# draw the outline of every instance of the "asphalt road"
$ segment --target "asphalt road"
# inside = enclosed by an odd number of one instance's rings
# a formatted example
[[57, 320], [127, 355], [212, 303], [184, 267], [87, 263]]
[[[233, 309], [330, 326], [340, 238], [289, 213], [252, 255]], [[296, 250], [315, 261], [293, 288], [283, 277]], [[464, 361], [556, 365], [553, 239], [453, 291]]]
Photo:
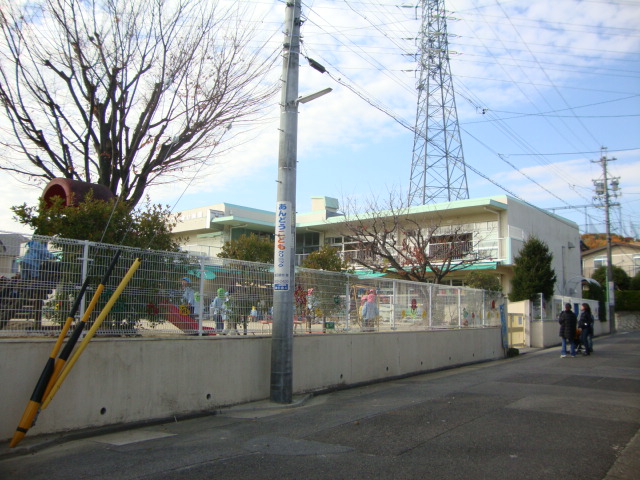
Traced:
[[27, 439], [14, 451], [9, 451], [7, 444], [0, 444], [0, 479], [32, 480], [79, 479], [401, 479], [577, 479], [640, 480], [640, 332], [595, 338], [593, 356], [561, 359], [558, 348], [530, 352], [520, 357], [427, 374], [310, 397], [300, 397], [288, 408], [265, 401], [223, 410], [214, 415], [110, 432], [98, 431]]

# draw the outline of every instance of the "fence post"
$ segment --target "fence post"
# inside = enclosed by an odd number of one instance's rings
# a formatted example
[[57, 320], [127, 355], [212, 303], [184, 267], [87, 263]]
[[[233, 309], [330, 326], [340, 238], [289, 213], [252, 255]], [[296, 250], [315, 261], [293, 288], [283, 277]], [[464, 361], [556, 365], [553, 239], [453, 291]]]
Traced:
[[462, 326], [462, 321], [461, 302], [461, 288], [457, 288], [457, 306], [458, 314], [459, 328], [463, 327]]
[[198, 326], [199, 330], [198, 335], [201, 336], [203, 335], [203, 321], [204, 299], [204, 263], [204, 252], [201, 252], [199, 261], [200, 265], [200, 271], [199, 294], [199, 299], [198, 301], [199, 305], [198, 312], [199, 310], [198, 319]]
[[[81, 274], [81, 280], [80, 284], [84, 283], [84, 282], [88, 275], [89, 248], [89, 241], [85, 240], [82, 241], [83, 245], [83, 252]], [[86, 296], [83, 295], [78, 312], [79, 318], [81, 318], [84, 316], [86, 301]]]
[[350, 329], [350, 278], [348, 275], [347, 278], [345, 296], [345, 331], [349, 331]]
[[394, 280], [392, 280], [393, 284], [392, 291], [391, 312], [392, 318], [392, 325], [391, 329], [396, 331], [397, 327], [396, 325], [395, 306], [397, 290], [397, 282], [394, 278]]
[[486, 325], [486, 291], [482, 289], [482, 326], [485, 327]]
[[433, 297], [432, 292], [433, 288], [433, 284], [429, 284], [429, 307], [428, 311], [429, 321], [429, 328], [432, 328], [432, 309]]

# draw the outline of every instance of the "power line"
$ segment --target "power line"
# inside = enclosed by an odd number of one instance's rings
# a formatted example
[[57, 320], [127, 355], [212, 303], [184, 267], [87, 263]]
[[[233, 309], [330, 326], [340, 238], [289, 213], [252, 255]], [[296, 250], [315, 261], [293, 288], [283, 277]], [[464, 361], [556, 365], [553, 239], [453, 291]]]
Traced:
[[[350, 66], [344, 66], [339, 69], [334, 67], [333, 70], [340, 73], [340, 77], [333, 76], [335, 82], [336, 80], [368, 103], [388, 115], [394, 118], [398, 123], [407, 128], [407, 121], [400, 118], [392, 112], [390, 108], [384, 106], [383, 102], [379, 100], [374, 100], [370, 94], [364, 93], [366, 91], [359, 86], [352, 80], [347, 77], [343, 72], [345, 70], [350, 70]], [[379, 33], [383, 25], [398, 23], [395, 19], [389, 22], [380, 22], [380, 14], [384, 15], [384, 10], [382, 10], [378, 7], [390, 8], [390, 5], [382, 5], [378, 2], [375, 6], [375, 12], [372, 14], [359, 15], [360, 18], [373, 25], [376, 26], [372, 29]], [[530, 45], [542, 45], [530, 42], [527, 44], [523, 39], [521, 43], [527, 46], [525, 51], [527, 51], [534, 57], [534, 61], [527, 61], [534, 63], [538, 69], [552, 68], [555, 66], [547, 62], [544, 62], [540, 59], [535, 57], [542, 52], [534, 52]], [[522, 144], [526, 149], [534, 150], [532, 146], [527, 143], [522, 137], [509, 126], [502, 124], [501, 128], [506, 135], [512, 136], [515, 141]], [[374, 35], [366, 37], [374, 41], [366, 43], [374, 44], [378, 52], [376, 55], [386, 52], [380, 42], [383, 40], [389, 40], [390, 34], [383, 34], [381, 35]], [[551, 165], [542, 158], [543, 154], [533, 152], [535, 153], [529, 153], [515, 154], [513, 155], [526, 156], [532, 156], [538, 158], [543, 165]], [[330, 34], [337, 40], [339, 45], [349, 45], [348, 41], [338, 38], [338, 34], [330, 33], [325, 30], [324, 34]], [[360, 51], [350, 50], [357, 55], [363, 52], [371, 52], [375, 51], [368, 45], [361, 47]], [[525, 83], [512, 78], [510, 84], [516, 86], [519, 84], [525, 85], [535, 85], [533, 81]], [[406, 89], [408, 78], [402, 79], [396, 76], [395, 79], [400, 82], [397, 84], [404, 89]], [[369, 3], [361, 3], [351, 0], [348, 4], [349, 8], [354, 9], [356, 5], [369, 6]], [[520, 23], [519, 21], [515, 21], [513, 18], [509, 19], [508, 14], [506, 17], [509, 22], [503, 22], [502, 25], [510, 24], [512, 28]], [[547, 87], [557, 88], [553, 81], [550, 80], [547, 75], [549, 84], [542, 86]], [[595, 151], [576, 148], [575, 149], [576, 152], [594, 153]], [[572, 111], [577, 107], [572, 107], [565, 102], [568, 108], [558, 110], [562, 111]], [[512, 56], [515, 65], [522, 65], [521, 61], [517, 60]], [[357, 30], [352, 30], [355, 32], [362, 32], [361, 24], [358, 24]], [[321, 45], [317, 43], [317, 47], [314, 47], [314, 52], [319, 50], [326, 51], [322, 48], [317, 48]], [[482, 105], [482, 102], [475, 101], [471, 103], [477, 106]], [[490, 120], [499, 123], [507, 119], [496, 119]], [[372, 64], [375, 70], [379, 70], [380, 66], [376, 64]], [[415, 33], [411, 32], [407, 32], [407, 38], [409, 38]], [[309, 48], [309, 37], [307, 36], [306, 48]], [[490, 57], [496, 59], [496, 55], [493, 51]], [[523, 97], [528, 97], [527, 92], [522, 91]], [[572, 115], [572, 118], [578, 120], [578, 115]], [[628, 54], [628, 52], [621, 51], [615, 53]], [[541, 112], [536, 116], [543, 116], [545, 112]], [[512, 164], [511, 167], [519, 171], [517, 167]], [[503, 186], [499, 187], [505, 191], [509, 191]], [[563, 176], [562, 172], [556, 171], [558, 175]], [[496, 61], [493, 63], [498, 65], [502, 62]], [[598, 52], [594, 48], [589, 51]], [[573, 46], [571, 50], [577, 51], [580, 49], [574, 49]], [[368, 58], [366, 64], [371, 64]], [[468, 78], [460, 75], [456, 77]], [[328, 64], [333, 64], [333, 61], [329, 61]], [[550, 47], [552, 45], [543, 45], [546, 47]], [[542, 28], [547, 28], [546, 23]], [[609, 51], [605, 49], [599, 49], [603, 51]], [[400, 42], [399, 47], [404, 45]], [[576, 134], [573, 134], [578, 138], [580, 137]], [[505, 14], [503, 9], [503, 19]], [[509, 51], [505, 47], [504, 51]], [[580, 86], [579, 88], [584, 88], [584, 86]], [[558, 167], [552, 166], [553, 169]], [[597, 25], [593, 25], [593, 27], [597, 27]], [[515, 194], [514, 198], [518, 198]], [[397, 42], [390, 42], [395, 44]], [[366, 59], [366, 58], [367, 57], [360, 57]], [[362, 68], [361, 66], [356, 69]], [[496, 151], [495, 154], [499, 155]], [[622, 33], [622, 30], [618, 31]], [[393, 46], [388, 48], [394, 48]], [[566, 53], [561, 55], [567, 55]], [[595, 91], [595, 89], [589, 89]], [[571, 143], [568, 140], [567, 143]], [[509, 193], [513, 195], [513, 192]], [[569, 180], [567, 183], [570, 184]], [[550, 124], [552, 128], [554, 127]], [[574, 69], [570, 71], [576, 70]]]

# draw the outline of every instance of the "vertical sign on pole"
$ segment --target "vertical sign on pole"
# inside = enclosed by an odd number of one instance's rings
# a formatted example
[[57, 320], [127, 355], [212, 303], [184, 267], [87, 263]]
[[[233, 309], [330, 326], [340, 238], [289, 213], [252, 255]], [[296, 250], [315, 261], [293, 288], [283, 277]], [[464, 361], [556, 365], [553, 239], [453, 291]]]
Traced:
[[288, 291], [293, 287], [291, 284], [291, 257], [290, 253], [294, 246], [294, 239], [292, 233], [291, 222], [293, 214], [291, 202], [285, 201], [281, 201], [276, 203], [276, 221], [275, 244], [276, 256], [274, 260], [274, 291]]

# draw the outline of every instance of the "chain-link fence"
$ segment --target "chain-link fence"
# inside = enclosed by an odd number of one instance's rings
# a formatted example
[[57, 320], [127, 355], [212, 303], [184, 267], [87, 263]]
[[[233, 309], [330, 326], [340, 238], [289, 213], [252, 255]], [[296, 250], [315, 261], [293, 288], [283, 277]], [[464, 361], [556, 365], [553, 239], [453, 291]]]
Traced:
[[[352, 302], [355, 306], [352, 310], [351, 318], [354, 325], [361, 325], [366, 330], [411, 330], [429, 328], [450, 328], [496, 326], [500, 325], [499, 307], [504, 301], [503, 295], [499, 293], [467, 288], [390, 279], [379, 278], [373, 280], [354, 282], [350, 285]], [[369, 306], [373, 300], [378, 302], [378, 315], [374, 318], [368, 318]]]
[[[73, 320], [92, 323], [113, 294], [135, 258], [142, 259], [141, 265], [112, 308], [98, 331], [98, 335], [138, 336], [143, 335], [242, 335], [271, 334], [273, 265], [190, 254], [143, 250], [90, 242], [0, 232], [0, 336], [56, 334], [60, 331], [85, 281], [88, 287]], [[352, 275], [299, 268], [296, 272], [294, 333], [359, 332], [493, 326], [500, 324], [498, 309], [503, 300], [500, 294], [471, 289], [380, 278], [363, 280]], [[121, 252], [115, 268], [101, 290], [99, 285], [117, 251]], [[96, 305], [92, 313], [87, 313], [92, 303]]]

